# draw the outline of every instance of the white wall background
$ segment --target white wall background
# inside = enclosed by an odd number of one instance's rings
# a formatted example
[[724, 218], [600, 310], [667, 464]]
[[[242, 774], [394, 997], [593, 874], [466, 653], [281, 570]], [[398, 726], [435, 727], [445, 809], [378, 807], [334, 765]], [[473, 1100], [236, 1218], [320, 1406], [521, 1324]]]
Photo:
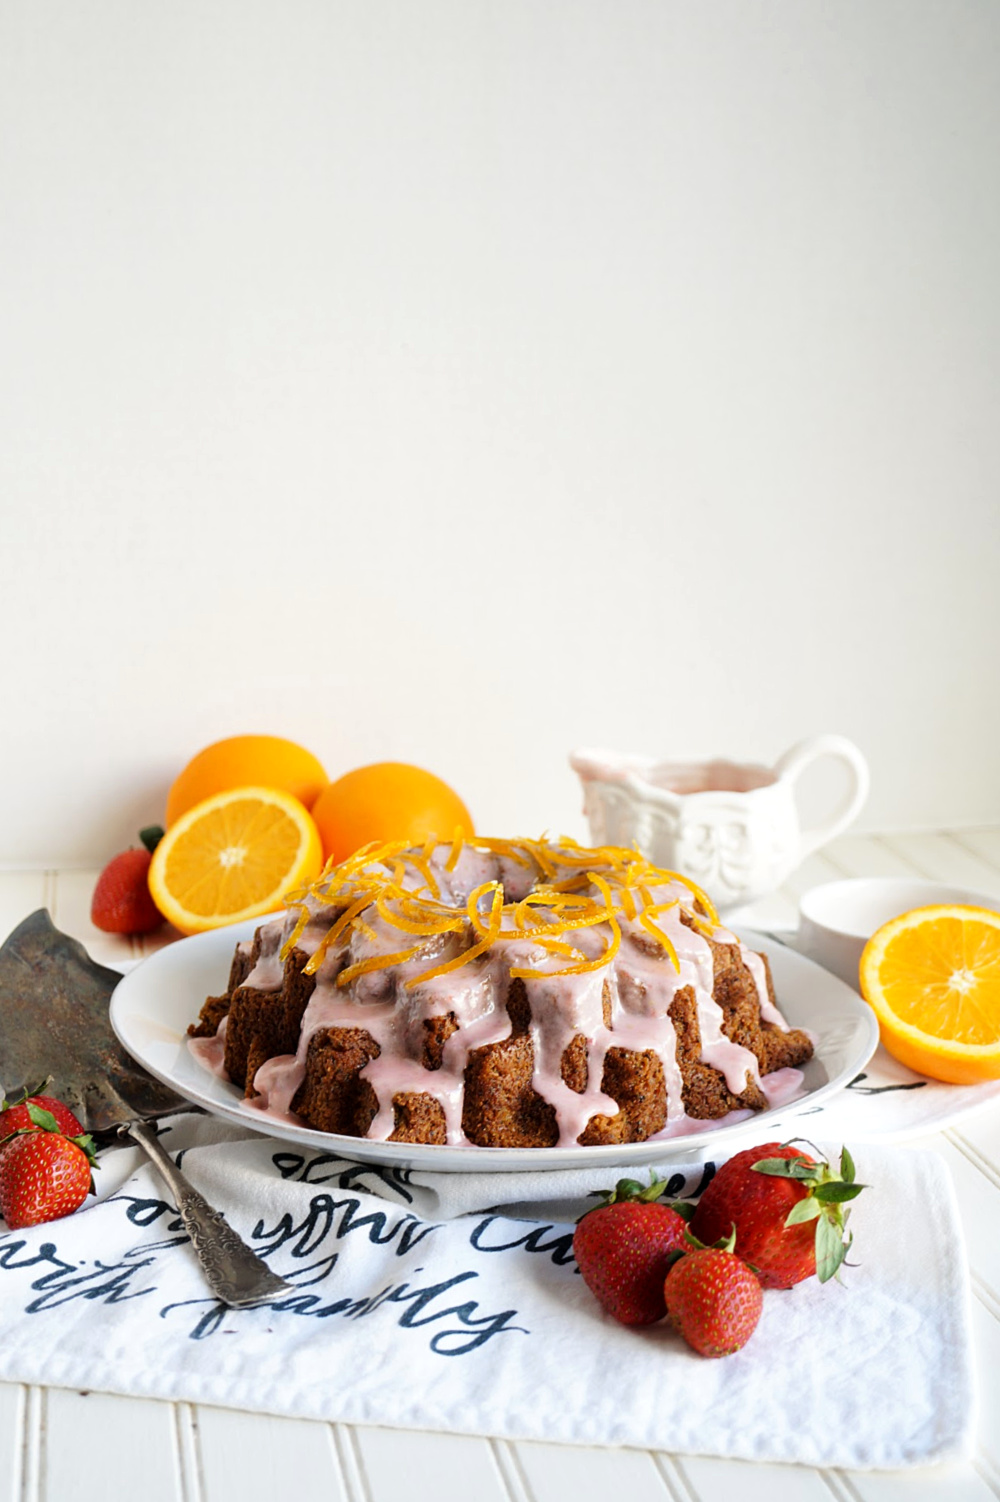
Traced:
[[1000, 472], [1000, 7], [991, 0], [719, 0], [699, 7], [672, 0], [0, 0], [0, 652], [3, 658], [0, 859], [86, 861], [107, 856], [160, 808], [171, 775], [204, 742], [245, 728], [288, 734], [316, 749], [332, 774], [376, 758], [414, 759], [453, 782], [491, 833], [584, 832], [566, 753], [574, 744], [771, 759], [802, 734], [836, 729], [858, 740], [874, 766], [867, 828], [997, 820]]

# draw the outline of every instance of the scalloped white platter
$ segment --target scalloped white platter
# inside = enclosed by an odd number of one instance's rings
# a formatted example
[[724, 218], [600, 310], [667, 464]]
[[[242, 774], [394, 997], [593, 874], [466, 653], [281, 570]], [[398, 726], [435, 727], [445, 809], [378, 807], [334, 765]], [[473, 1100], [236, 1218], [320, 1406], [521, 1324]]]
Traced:
[[520, 1149], [382, 1142], [329, 1133], [275, 1119], [244, 1104], [240, 1088], [209, 1073], [186, 1045], [186, 1029], [197, 1017], [206, 996], [223, 993], [235, 944], [252, 936], [258, 923], [250, 921], [184, 939], [159, 950], [126, 975], [114, 990], [110, 1007], [111, 1025], [125, 1049], [157, 1078], [203, 1110], [249, 1129], [355, 1160], [424, 1171], [455, 1172], [564, 1170], [689, 1160], [709, 1152], [729, 1154], [742, 1136], [775, 1136], [783, 1124], [803, 1110], [813, 1110], [837, 1095], [866, 1065], [879, 1042], [875, 1014], [849, 986], [804, 957], [767, 937], [744, 930], [740, 938], [769, 957], [779, 1007], [791, 1026], [808, 1029], [815, 1041], [815, 1055], [803, 1068], [802, 1094], [791, 1102], [759, 1113], [740, 1112], [718, 1124], [681, 1135], [622, 1145]]

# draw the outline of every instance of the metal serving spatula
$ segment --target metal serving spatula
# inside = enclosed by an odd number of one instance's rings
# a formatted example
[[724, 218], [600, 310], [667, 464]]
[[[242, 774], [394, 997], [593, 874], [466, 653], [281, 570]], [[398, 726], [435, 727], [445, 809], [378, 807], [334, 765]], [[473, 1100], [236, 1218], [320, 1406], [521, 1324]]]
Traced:
[[108, 1013], [110, 996], [121, 975], [94, 962], [80, 943], [56, 929], [47, 910], [40, 909], [24, 920], [0, 947], [0, 1079], [10, 1095], [17, 1086], [35, 1086], [48, 1075], [51, 1092], [70, 1107], [88, 1131], [128, 1138], [141, 1148], [166, 1181], [213, 1293], [228, 1306], [240, 1308], [275, 1299], [293, 1290], [260, 1259], [180, 1172], [146, 1123], [157, 1117], [193, 1108], [137, 1064], [119, 1044], [111, 1028]]

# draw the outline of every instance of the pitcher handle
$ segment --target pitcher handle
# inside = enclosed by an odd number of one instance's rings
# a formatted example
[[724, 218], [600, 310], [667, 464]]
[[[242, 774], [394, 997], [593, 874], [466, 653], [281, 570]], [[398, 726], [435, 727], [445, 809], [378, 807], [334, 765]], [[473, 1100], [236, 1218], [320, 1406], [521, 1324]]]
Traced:
[[774, 768], [779, 777], [795, 782], [809, 766], [825, 756], [834, 756], [847, 764], [853, 776], [853, 785], [840, 809], [815, 828], [802, 831], [800, 838], [800, 859], [804, 858], [832, 839], [850, 825], [860, 811], [866, 800], [870, 785], [870, 775], [867, 761], [857, 746], [846, 737], [829, 734], [812, 738], [797, 744], [782, 756]]

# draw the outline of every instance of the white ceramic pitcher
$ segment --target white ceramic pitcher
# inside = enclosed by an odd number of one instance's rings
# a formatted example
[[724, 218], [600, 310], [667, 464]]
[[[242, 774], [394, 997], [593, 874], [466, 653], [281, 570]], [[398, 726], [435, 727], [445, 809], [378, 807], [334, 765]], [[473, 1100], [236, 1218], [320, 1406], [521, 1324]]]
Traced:
[[[870, 780], [866, 760], [854, 743], [838, 735], [824, 735], [801, 742], [783, 755], [773, 768], [720, 760], [701, 763], [662, 763], [644, 757], [597, 750], [579, 750], [569, 760], [583, 782], [585, 811], [594, 845], [636, 846], [654, 864], [679, 871], [701, 885], [720, 909], [733, 908], [775, 891], [807, 856], [841, 832], [854, 820], [866, 800]], [[794, 796], [796, 781], [809, 766], [828, 755], [844, 762], [851, 772], [851, 787], [840, 808], [820, 825], [802, 830]]]

